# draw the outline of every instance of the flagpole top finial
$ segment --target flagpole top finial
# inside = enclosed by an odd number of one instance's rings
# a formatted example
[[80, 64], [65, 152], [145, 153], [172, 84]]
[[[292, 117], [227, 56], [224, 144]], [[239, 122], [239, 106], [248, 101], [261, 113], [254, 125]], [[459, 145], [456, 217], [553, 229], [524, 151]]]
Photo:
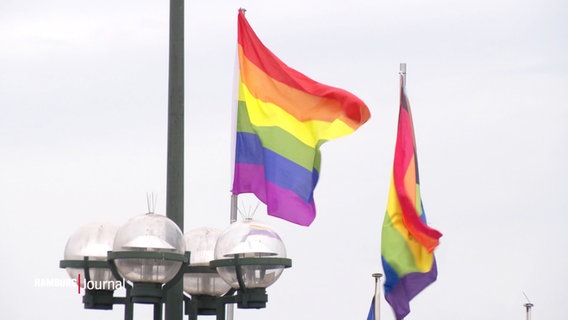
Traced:
[[373, 272], [372, 277], [380, 279], [383, 275], [382, 273], [374, 273]]
[[406, 63], [400, 63], [400, 73], [402, 74], [406, 74]]

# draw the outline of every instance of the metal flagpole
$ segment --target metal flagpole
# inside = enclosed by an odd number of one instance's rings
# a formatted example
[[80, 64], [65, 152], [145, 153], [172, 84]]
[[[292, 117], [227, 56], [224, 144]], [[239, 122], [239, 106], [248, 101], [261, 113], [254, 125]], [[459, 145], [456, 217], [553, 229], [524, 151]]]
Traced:
[[[238, 200], [238, 195], [232, 194], [231, 197], [231, 201], [230, 220], [230, 224], [231, 224], [237, 221]], [[232, 304], [227, 304], [226, 307], [226, 320], [233, 320], [234, 318], [234, 305]]]
[[[234, 169], [236, 153], [236, 134], [237, 128], [238, 88], [239, 80], [238, 53], [237, 49], [235, 60], [235, 65], [236, 69], [234, 73], [234, 82], [233, 95], [232, 104], [233, 102], [232, 115], [231, 132], [232, 139], [233, 146], [232, 144], [230, 164], [232, 169], [231, 176], [234, 180]], [[238, 203], [238, 195], [235, 194], [231, 194], [230, 223], [231, 224], [237, 221]], [[234, 304], [226, 304], [226, 320], [234, 320]]]
[[[239, 77], [240, 67], [237, 67], [235, 71], [234, 77], [235, 77], [234, 81], [233, 96], [232, 102], [234, 103], [232, 113], [232, 140], [234, 144], [232, 147], [231, 162], [231, 166], [235, 166], [236, 148], [237, 114], [238, 102], [237, 104], [238, 97], [238, 93]], [[231, 193], [230, 223], [231, 224], [237, 221], [238, 203], [238, 195]], [[226, 320], [234, 320], [234, 304], [226, 304]], [[235, 61], [235, 66], [238, 66], [239, 61], [238, 56], [238, 49], [237, 51]], [[244, 12], [247, 11], [243, 8], [239, 9]], [[230, 175], [234, 177], [234, 172]]]
[[523, 294], [525, 297], [527, 301], [528, 302], [524, 304], [524, 306], [526, 309], [526, 320], [531, 320], [531, 308], [535, 305], [531, 303], [527, 295], [526, 295], [524, 291]]
[[533, 304], [529, 302], [529, 303], [524, 304], [524, 305], [526, 309], [526, 320], [531, 320], [531, 309], [534, 305]]
[[381, 284], [380, 279], [383, 275], [380, 273], [373, 273], [372, 275], [375, 279], [375, 291], [374, 302], [375, 300], [374, 309], [374, 319], [376, 320], [380, 320], [380, 301], [381, 297], [380, 294], [380, 290]]

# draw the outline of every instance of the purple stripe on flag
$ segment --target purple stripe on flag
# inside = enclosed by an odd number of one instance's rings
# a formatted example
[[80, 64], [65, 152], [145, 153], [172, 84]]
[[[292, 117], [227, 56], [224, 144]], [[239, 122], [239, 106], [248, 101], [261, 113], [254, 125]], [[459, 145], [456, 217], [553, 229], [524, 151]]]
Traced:
[[232, 193], [236, 195], [243, 193], [254, 193], [259, 199], [261, 201], [266, 204], [266, 183], [264, 170], [264, 166], [260, 165], [243, 163], [235, 163], [235, 169]]
[[436, 280], [437, 276], [437, 267], [434, 259], [431, 270], [425, 273], [416, 272], [407, 274], [399, 279], [399, 280], [389, 293], [385, 293], [385, 298], [394, 310], [397, 320], [403, 319], [410, 311], [409, 302], [420, 292], [425, 288]]
[[[300, 225], [307, 226], [311, 224], [315, 218], [315, 205], [313, 201], [307, 202], [290, 190], [282, 188], [265, 180], [264, 167], [260, 165], [256, 165], [237, 163], [235, 167], [235, 176], [233, 188], [233, 194], [250, 193], [254, 193], [261, 201], [267, 205], [269, 215], [275, 216]], [[247, 179], [240, 179], [241, 175]]]
[[267, 182], [268, 200], [267, 198], [268, 214], [270, 215], [278, 217], [303, 226], [309, 226], [315, 218], [315, 204], [312, 198], [312, 202], [306, 202], [294, 192], [290, 190], [282, 188], [274, 184]]

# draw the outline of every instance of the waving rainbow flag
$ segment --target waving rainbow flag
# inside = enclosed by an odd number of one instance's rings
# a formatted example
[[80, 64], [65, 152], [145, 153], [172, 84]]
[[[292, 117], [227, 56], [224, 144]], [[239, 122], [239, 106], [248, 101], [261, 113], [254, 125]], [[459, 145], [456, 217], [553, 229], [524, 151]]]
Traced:
[[397, 320], [403, 319], [410, 311], [409, 302], [420, 292], [437, 279], [437, 270], [433, 250], [438, 246], [441, 233], [427, 225], [421, 198], [420, 191], [417, 156], [411, 112], [405, 90], [405, 75], [401, 72], [401, 92], [397, 138], [396, 143], [392, 178], [382, 232], [382, 262], [386, 280], [384, 286], [386, 299], [394, 310]]
[[350, 134], [370, 118], [370, 113], [367, 107], [359, 98], [344, 90], [324, 85], [312, 80], [286, 65], [263, 45], [246, 20], [241, 9], [238, 18], [238, 51], [240, 72], [234, 180], [232, 194], [253, 193], [268, 207], [268, 214], [305, 226], [310, 225], [316, 216], [313, 194], [319, 176], [321, 156], [319, 148], [325, 141]]

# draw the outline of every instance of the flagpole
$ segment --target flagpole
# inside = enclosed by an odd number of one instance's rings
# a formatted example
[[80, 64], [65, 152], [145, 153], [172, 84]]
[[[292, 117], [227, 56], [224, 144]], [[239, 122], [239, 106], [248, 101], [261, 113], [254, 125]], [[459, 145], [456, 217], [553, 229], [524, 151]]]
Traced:
[[531, 320], [531, 309], [534, 305], [531, 303], [529, 302], [525, 304], [524, 305], [526, 309], [526, 320]]
[[531, 308], [535, 305], [533, 304], [532, 304], [530, 300], [527, 295], [526, 295], [524, 291], [522, 292], [525, 297], [527, 301], [528, 302], [524, 304], [524, 306], [526, 309], [526, 320], [531, 320]]
[[405, 88], [406, 76], [406, 63], [400, 63], [400, 69], [399, 73], [401, 77], [401, 88], [403, 89]]
[[[230, 163], [232, 170], [231, 175], [234, 183], [234, 170], [236, 155], [236, 139], [237, 125], [238, 103], [238, 89], [240, 78], [240, 70], [238, 54], [238, 48], [236, 52], [235, 63], [235, 67], [233, 85], [233, 92], [232, 105], [233, 103], [232, 112], [232, 128], [231, 132], [232, 140], [231, 158]], [[231, 193], [230, 224], [231, 224], [237, 221], [238, 203], [238, 195]], [[246, 11], [246, 8], [240, 8], [239, 11], [243, 12], [243, 15]], [[231, 317], [227, 319], [233, 319]]]
[[[238, 199], [238, 195], [234, 194], [231, 194], [231, 199], [230, 220], [230, 224], [231, 224], [237, 221]], [[234, 318], [234, 305], [232, 304], [227, 304], [226, 307], [226, 320], [233, 320]]]
[[380, 320], [380, 298], [381, 300], [380, 292], [381, 282], [380, 284], [380, 279], [383, 275], [380, 273], [373, 273], [372, 275], [375, 279], [375, 294], [374, 298], [375, 302], [374, 307], [374, 319], [376, 320]]
[[[231, 158], [230, 163], [232, 170], [231, 175], [234, 183], [234, 169], [236, 154], [236, 133], [237, 129], [238, 97], [239, 71], [240, 73], [238, 54], [238, 49], [236, 52], [235, 64], [233, 95], [232, 104], [233, 102], [232, 115], [232, 128], [231, 132], [232, 140], [233, 144], [231, 150]], [[238, 203], [238, 195], [231, 193], [230, 220], [230, 224], [231, 224], [237, 221]], [[226, 320], [234, 320], [234, 304], [226, 304]], [[244, 13], [247, 9], [241, 8], [239, 9]]]

